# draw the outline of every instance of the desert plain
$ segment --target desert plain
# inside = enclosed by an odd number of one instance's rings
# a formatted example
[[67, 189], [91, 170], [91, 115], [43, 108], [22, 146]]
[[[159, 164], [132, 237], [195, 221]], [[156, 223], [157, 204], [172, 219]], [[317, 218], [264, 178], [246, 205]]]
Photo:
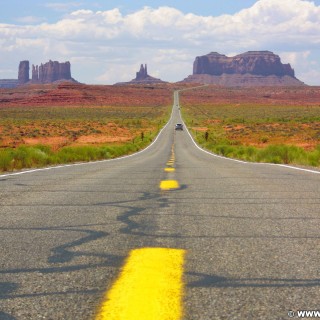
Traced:
[[[96, 160], [115, 157], [138, 151], [150, 143], [169, 118], [173, 101], [173, 91], [190, 88], [195, 84], [178, 83], [169, 84], [113, 86], [109, 85], [87, 85], [71, 83], [60, 83], [44, 85], [27, 85], [12, 89], [0, 89], [0, 171], [6, 171], [37, 166], [51, 165], [67, 162]], [[236, 87], [232, 88], [211, 85], [193, 90], [180, 92], [181, 112], [188, 127], [198, 142], [208, 149], [222, 155], [253, 161], [320, 166], [320, 87], [305, 86], [289, 87]], [[275, 155], [260, 157], [255, 152], [276, 153]], [[292, 152], [298, 154], [293, 157]]]

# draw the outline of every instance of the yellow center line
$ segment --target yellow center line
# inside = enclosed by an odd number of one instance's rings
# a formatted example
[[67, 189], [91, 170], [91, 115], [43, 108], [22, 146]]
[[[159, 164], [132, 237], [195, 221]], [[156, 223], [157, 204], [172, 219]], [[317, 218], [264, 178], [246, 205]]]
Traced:
[[174, 180], [162, 180], [160, 183], [160, 189], [163, 190], [168, 190], [177, 189], [179, 188], [179, 184], [178, 181]]
[[[159, 186], [161, 190], [172, 190], [177, 189], [180, 187], [178, 181], [174, 180], [163, 180], [160, 182], [160, 186]], [[175, 161], [174, 146], [174, 142], [171, 149], [171, 156], [167, 163], [166, 162], [167, 167], [163, 169], [165, 170], [164, 171], [169, 173], [175, 171], [174, 165]]]
[[185, 250], [160, 248], [144, 248], [131, 251], [126, 263], [122, 270], [118, 279], [105, 297], [105, 301], [102, 306], [95, 320], [170, 320], [178, 320], [182, 318], [183, 312], [182, 304], [183, 288], [183, 281], [182, 281]]

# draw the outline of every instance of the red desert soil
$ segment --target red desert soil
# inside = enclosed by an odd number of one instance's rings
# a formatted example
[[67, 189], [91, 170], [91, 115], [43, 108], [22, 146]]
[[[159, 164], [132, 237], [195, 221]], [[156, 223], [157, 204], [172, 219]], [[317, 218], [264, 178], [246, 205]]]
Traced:
[[[197, 85], [181, 83], [171, 84], [116, 86], [108, 85], [90, 85], [66, 83], [61, 84], [41, 85], [29, 85], [23, 86], [13, 89], [0, 89], [0, 107], [17, 106], [58, 106], [101, 105], [120, 106], [167, 105], [172, 103], [172, 94], [173, 90], [182, 89]], [[181, 93], [183, 103], [192, 104], [232, 104], [235, 106], [239, 106], [244, 103], [248, 104], [279, 105], [320, 105], [320, 87], [311, 87], [307, 86], [295, 87], [264, 87], [230, 88], [211, 85], [210, 86], [187, 91]]]
[[[0, 89], [0, 108], [29, 107], [57, 107], [61, 106], [70, 108], [106, 106], [123, 107], [153, 107], [171, 105], [174, 90], [196, 86], [196, 84], [187, 84], [183, 83], [169, 84], [117, 86], [105, 85], [91, 85], [64, 83], [47, 85], [27, 85], [12, 89]], [[255, 108], [255, 106], [300, 106], [304, 107], [311, 106], [320, 106], [320, 87], [303, 86], [299, 87], [265, 87], [231, 88], [210, 85], [210, 86], [182, 92], [181, 97], [181, 105], [200, 109], [198, 113], [206, 113], [204, 106], [231, 106], [236, 109], [245, 105]], [[28, 137], [21, 135], [20, 141], [10, 141], [10, 137], [3, 137], [2, 147], [24, 144], [49, 144], [58, 149], [63, 145], [96, 144], [111, 142], [121, 142], [130, 141], [134, 135], [116, 125], [115, 128], [100, 128], [101, 134], [79, 136], [75, 141], [69, 141], [64, 137], [59, 136], [37, 137]], [[247, 134], [242, 136], [241, 131], [247, 129], [238, 125], [230, 129], [226, 128], [227, 133], [243, 143], [263, 146], [260, 140], [261, 133], [255, 133], [249, 128]], [[315, 146], [320, 141], [306, 142], [296, 135], [285, 140], [308, 149]], [[272, 136], [267, 143], [279, 143], [283, 142], [284, 137]], [[213, 118], [209, 114], [208, 124], [219, 124], [222, 120]], [[206, 130], [204, 122], [197, 130], [202, 131]], [[73, 126], [68, 129], [76, 130]], [[271, 125], [277, 127], [277, 123]], [[314, 130], [319, 130], [315, 126]], [[308, 124], [305, 125], [308, 130]]]
[[213, 105], [224, 105], [229, 104], [237, 107], [243, 104], [270, 105], [294, 105], [309, 106], [313, 105], [320, 106], [320, 86], [283, 87], [260, 87], [234, 88], [222, 87], [210, 85], [211, 86], [199, 88], [195, 90], [182, 92], [181, 95], [183, 103], [195, 105], [204, 105], [208, 104]]
[[82, 106], [98, 106], [102, 105], [117, 106], [145, 106], [167, 105], [171, 103], [172, 97], [172, 90], [169, 85], [153, 86], [121, 86], [99, 85], [85, 85], [81, 84], [61, 83], [63, 84], [39, 85], [29, 85], [23, 86], [13, 89], [0, 89], [0, 107], [31, 106]]

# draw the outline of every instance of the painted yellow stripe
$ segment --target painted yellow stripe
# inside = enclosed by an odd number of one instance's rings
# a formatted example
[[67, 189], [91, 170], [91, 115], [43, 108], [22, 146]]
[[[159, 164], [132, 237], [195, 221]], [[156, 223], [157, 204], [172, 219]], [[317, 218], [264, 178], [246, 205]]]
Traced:
[[164, 171], [167, 172], [174, 172], [175, 170], [175, 168], [165, 168]]
[[160, 189], [164, 190], [168, 190], [175, 189], [179, 188], [179, 184], [178, 181], [174, 180], [164, 180], [160, 182]]
[[118, 279], [110, 290], [106, 295], [105, 300], [98, 315], [95, 320], [178, 320], [182, 318], [183, 312], [182, 304], [183, 286], [182, 277], [185, 251], [178, 249], [152, 248], [145, 248], [131, 251], [130, 255]]

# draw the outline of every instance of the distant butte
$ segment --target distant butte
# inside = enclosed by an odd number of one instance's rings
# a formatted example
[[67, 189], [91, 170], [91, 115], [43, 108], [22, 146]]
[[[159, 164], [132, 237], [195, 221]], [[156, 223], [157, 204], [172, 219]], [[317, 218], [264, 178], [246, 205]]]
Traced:
[[193, 74], [184, 79], [183, 82], [189, 82], [209, 84], [214, 84], [226, 86], [297, 86], [306, 85], [295, 77], [294, 71], [290, 65], [282, 63], [279, 56], [269, 51], [249, 51], [232, 57], [230, 57], [214, 52], [201, 56], [196, 57], [193, 66]]
[[58, 82], [64, 82], [64, 81], [77, 83], [78, 82], [71, 77], [71, 65], [69, 61], [61, 63], [57, 61], [53, 61], [49, 60], [47, 63], [36, 66], [32, 65], [32, 76], [31, 80], [29, 75], [30, 69], [29, 60], [24, 60], [19, 63], [18, 74], [18, 79], [0, 79], [0, 88], [14, 88], [20, 85], [31, 84], [44, 84]]
[[165, 83], [167, 82], [160, 80], [162, 79], [155, 78], [149, 75], [148, 74], [147, 68], [147, 64], [143, 65], [142, 63], [138, 72], [136, 72], [136, 78], [128, 82], [124, 82], [116, 83], [116, 85], [121, 85], [140, 84], [156, 84]]
[[74, 82], [74, 80], [71, 76], [71, 65], [69, 61], [61, 63], [57, 61], [53, 61], [49, 60], [49, 62], [48, 62], [39, 66], [35, 65], [37, 66], [32, 65], [32, 83], [52, 83], [56, 81], [67, 80], [65, 81], [70, 81]]

